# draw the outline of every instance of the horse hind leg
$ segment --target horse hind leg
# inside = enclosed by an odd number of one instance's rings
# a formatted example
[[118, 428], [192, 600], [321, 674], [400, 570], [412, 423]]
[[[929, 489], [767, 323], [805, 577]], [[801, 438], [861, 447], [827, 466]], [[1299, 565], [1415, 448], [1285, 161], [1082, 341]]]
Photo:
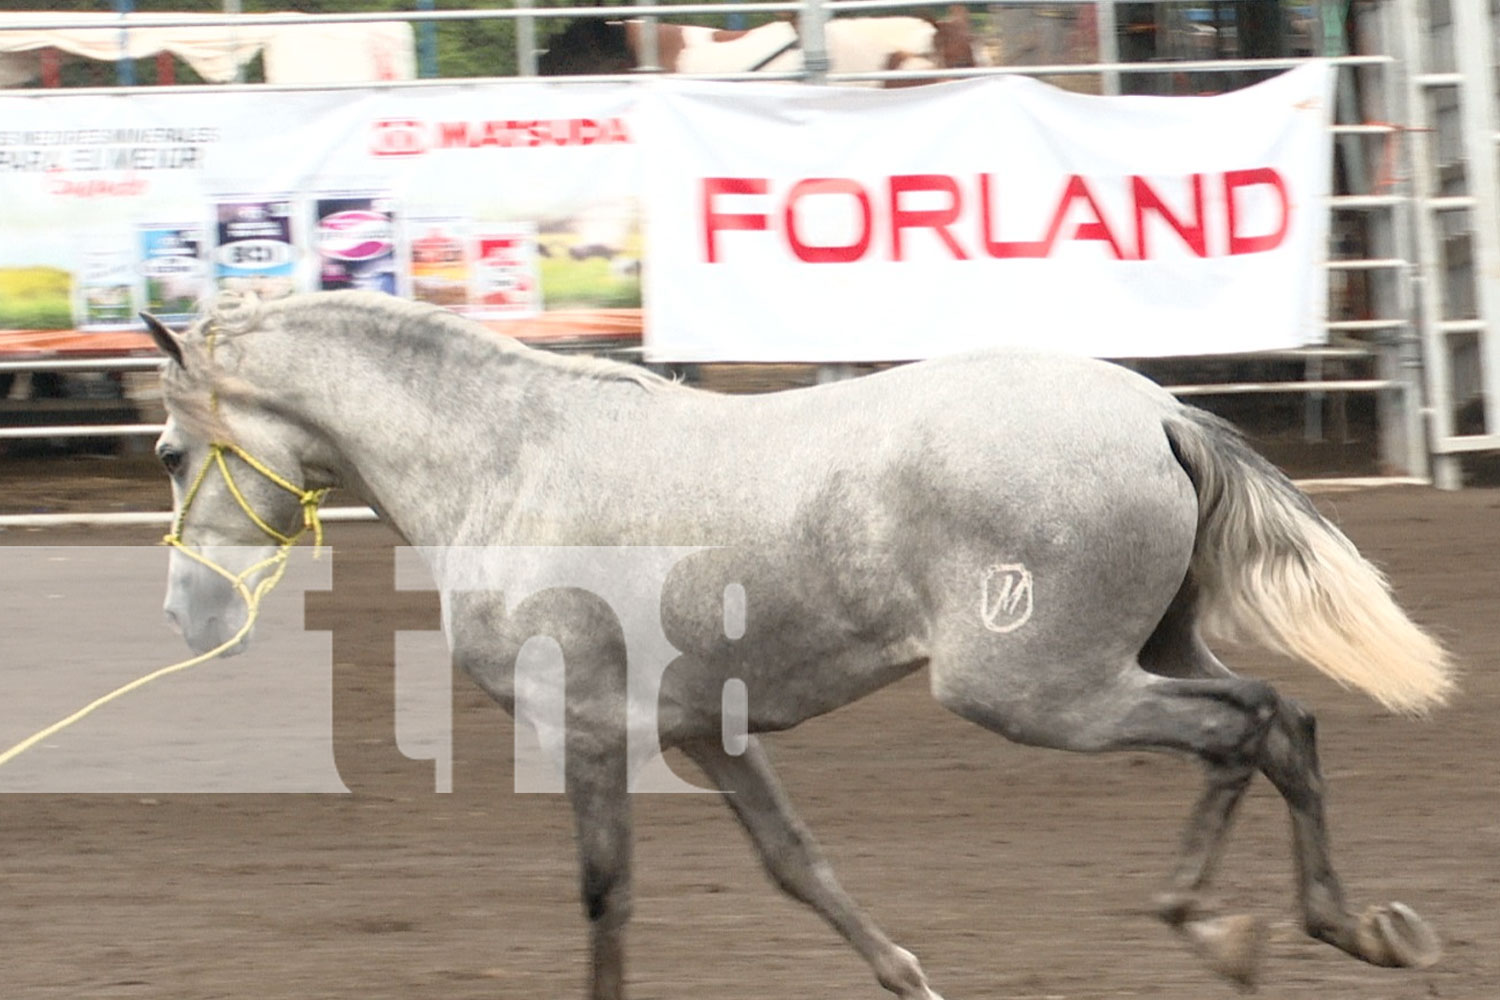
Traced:
[[1314, 717], [1290, 700], [1281, 699], [1260, 755], [1259, 767], [1284, 798], [1290, 811], [1299, 900], [1306, 933], [1376, 966], [1427, 968], [1441, 956], [1441, 943], [1435, 931], [1409, 907], [1401, 903], [1370, 906], [1357, 919], [1346, 907], [1340, 883], [1331, 865], [1323, 803], [1323, 784], [1317, 761]]
[[[1159, 644], [1143, 657], [1150, 671], [1136, 661], [1088, 664], [1009, 663], [1003, 676], [934, 659], [933, 688], [938, 701], [958, 714], [1024, 744], [1077, 751], [1145, 750], [1187, 752], [1205, 764], [1206, 786], [1188, 818], [1179, 858], [1157, 910], [1218, 972], [1245, 988], [1255, 984], [1262, 951], [1263, 931], [1260, 922], [1247, 916], [1216, 916], [1202, 897], [1219, 859], [1236, 809], [1255, 771], [1266, 773], [1287, 801], [1292, 815], [1300, 898], [1306, 929], [1315, 937], [1376, 965], [1422, 965], [1436, 957], [1436, 939], [1416, 915], [1400, 904], [1374, 909], [1357, 919], [1348, 912], [1329, 858], [1311, 717], [1262, 682], [1234, 676], [1198, 644], [1185, 650]], [[1006, 684], [999, 676], [1025, 679]]]
[[[1440, 949], [1436, 936], [1416, 914], [1400, 903], [1370, 908], [1358, 920], [1349, 913], [1330, 856], [1313, 715], [1262, 684], [1256, 713], [1266, 721], [1262, 732], [1245, 747], [1254, 749], [1253, 760], [1205, 758], [1206, 785], [1185, 830], [1180, 856], [1166, 892], [1158, 898], [1158, 915], [1185, 934], [1219, 971], [1244, 984], [1252, 984], [1262, 936], [1260, 923], [1247, 917], [1212, 918], [1201, 897], [1222, 853], [1223, 842], [1235, 810], [1255, 770], [1263, 772], [1283, 796], [1291, 815], [1299, 900], [1307, 933], [1375, 965], [1427, 966], [1437, 959]], [[1236, 678], [1201, 641], [1192, 612], [1194, 596], [1188, 583], [1140, 654], [1141, 666], [1155, 673], [1176, 678]]]
[[881, 985], [903, 1000], [943, 1000], [929, 986], [915, 955], [894, 944], [843, 890], [809, 832], [793, 810], [757, 740], [751, 739], [743, 755], [728, 755], [717, 740], [687, 743], [681, 747], [725, 794], [725, 798], [753, 842], [769, 875], [786, 894], [812, 908], [840, 933], [870, 965]]
[[[1298, 897], [1305, 932], [1375, 966], [1426, 967], [1437, 960], [1442, 950], [1436, 933], [1410, 908], [1400, 903], [1371, 907], [1358, 917], [1350, 912], [1332, 863], [1323, 802], [1323, 782], [1317, 762], [1314, 716], [1265, 686], [1265, 699], [1254, 709], [1264, 724], [1258, 739], [1246, 745], [1254, 747], [1253, 767], [1269, 778], [1287, 804], [1291, 818]], [[1207, 785], [1189, 820], [1182, 851], [1168, 890], [1159, 900], [1159, 916], [1188, 936], [1221, 972], [1244, 985], [1253, 985], [1259, 945], [1259, 924], [1245, 917], [1214, 918], [1202, 904], [1200, 897], [1219, 855], [1234, 810], [1251, 776], [1243, 756], [1216, 761], [1206, 757]], [[1220, 684], [1224, 681], [1204, 681], [1200, 684]]]

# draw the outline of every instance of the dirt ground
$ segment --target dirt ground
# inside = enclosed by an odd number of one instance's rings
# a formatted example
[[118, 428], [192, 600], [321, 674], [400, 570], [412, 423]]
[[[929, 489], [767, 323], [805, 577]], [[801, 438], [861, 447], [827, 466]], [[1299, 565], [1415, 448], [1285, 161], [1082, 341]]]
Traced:
[[[331, 527], [335, 556], [357, 572], [337, 579], [330, 615], [373, 638], [342, 651], [359, 669], [337, 675], [360, 709], [339, 737], [348, 795], [0, 795], [0, 998], [375, 1000], [579, 997], [584, 983], [584, 926], [576, 896], [569, 810], [561, 797], [512, 792], [510, 720], [465, 682], [456, 687], [453, 793], [433, 793], [431, 774], [394, 753], [388, 715], [391, 621], [431, 614], [430, 595], [390, 590], [390, 534], [374, 524]], [[1233, 996], [1146, 912], [1199, 781], [1191, 763], [1140, 754], [1085, 757], [1015, 747], [940, 710], [919, 675], [768, 742], [788, 787], [849, 888], [923, 964], [947, 1000], [1147, 997], [1180, 1000]], [[1461, 697], [1426, 722], [1397, 719], [1302, 668], [1242, 650], [1231, 661], [1318, 710], [1335, 850], [1353, 905], [1400, 899], [1428, 917], [1445, 937], [1446, 957], [1427, 971], [1374, 970], [1300, 936], [1295, 927], [1285, 810], [1262, 780], [1246, 803], [1218, 887], [1229, 909], [1266, 915], [1274, 929], [1261, 995], [1279, 1000], [1493, 1000], [1500, 992], [1500, 672], [1495, 553], [1500, 552], [1500, 493], [1388, 488], [1323, 496], [1319, 501], [1390, 575], [1405, 604], [1449, 642], [1467, 668]], [[636, 914], [629, 942], [631, 995], [640, 1000], [852, 999], [886, 995], [832, 931], [770, 887], [722, 804], [709, 795], [637, 797]], [[120, 473], [58, 459], [38, 467], [9, 462], [2, 489], [7, 510], [65, 507], [93, 493], [100, 508], [150, 506], [164, 488]], [[1, 544], [151, 544], [161, 529], [3, 529]], [[20, 592], [28, 581], [5, 576], [3, 586]]]

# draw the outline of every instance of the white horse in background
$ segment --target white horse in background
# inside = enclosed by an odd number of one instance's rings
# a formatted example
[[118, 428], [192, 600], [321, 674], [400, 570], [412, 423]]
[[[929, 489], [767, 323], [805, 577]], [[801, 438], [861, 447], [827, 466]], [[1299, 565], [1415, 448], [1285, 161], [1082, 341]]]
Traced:
[[[967, 8], [955, 5], [942, 20], [908, 16], [831, 18], [823, 27], [830, 74], [900, 71], [912, 73], [988, 65], [987, 55], [974, 38]], [[804, 54], [797, 24], [779, 19], [752, 29], [739, 30], [656, 22], [655, 64], [666, 73], [719, 75], [754, 72], [795, 73], [804, 69]], [[647, 66], [646, 21], [636, 19], [617, 22], [581, 18], [551, 41], [538, 66], [544, 75], [622, 73]], [[929, 82], [936, 77], [916, 77], [906, 80], [864, 81], [859, 85], [895, 87]]]

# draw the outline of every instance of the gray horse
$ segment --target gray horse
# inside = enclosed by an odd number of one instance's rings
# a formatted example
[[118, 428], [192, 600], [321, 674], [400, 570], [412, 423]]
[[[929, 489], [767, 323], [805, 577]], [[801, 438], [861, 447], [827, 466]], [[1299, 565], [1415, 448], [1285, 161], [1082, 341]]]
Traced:
[[[312, 490], [339, 485], [365, 498], [408, 542], [437, 552], [459, 547], [700, 547], [659, 588], [660, 627], [678, 652], [651, 700], [659, 746], [681, 748], [724, 793], [778, 886], [822, 915], [869, 963], [882, 986], [906, 1000], [938, 1000], [913, 954], [893, 943], [845, 892], [787, 801], [755, 737], [729, 750], [725, 691], [739, 680], [749, 732], [777, 731], [838, 707], [925, 667], [940, 704], [1018, 743], [1076, 751], [1161, 750], [1196, 755], [1208, 776], [1157, 912], [1220, 972], [1245, 985], [1254, 980], [1262, 932], [1258, 919], [1214, 914], [1203, 899], [1233, 813], [1256, 770], [1271, 780], [1290, 808], [1300, 908], [1307, 933], [1371, 964], [1420, 967], [1437, 959], [1438, 937], [1401, 903], [1351, 912], [1330, 863], [1312, 715], [1261, 682], [1236, 676], [1206, 647], [1199, 630], [1232, 631], [1296, 658], [1398, 711], [1421, 712], [1442, 702], [1452, 687], [1446, 654], [1397, 608], [1382, 577], [1294, 486], [1221, 422], [1124, 369], [1097, 361], [1010, 350], [914, 364], [858, 380], [756, 397], [724, 397], [681, 386], [626, 365], [539, 353], [434, 307], [342, 291], [266, 303], [227, 295], [185, 334], [149, 320], [162, 351], [169, 422], [156, 448], [172, 477], [186, 553], [173, 552], [166, 608], [196, 650], [225, 642], [246, 620], [235, 589], [204, 561], [249, 567], [303, 519]], [[553, 635], [566, 654], [565, 787], [575, 812], [595, 1000], [624, 997], [623, 933], [630, 909], [629, 690], [622, 628], [596, 597], [565, 586], [522, 608], [484, 591], [450, 589], [442, 596], [454, 663], [510, 711], [518, 707], [517, 652], [535, 634]], [[741, 586], [743, 621], [731, 637], [722, 595]], [[245, 501], [208, 465], [217, 452]]]

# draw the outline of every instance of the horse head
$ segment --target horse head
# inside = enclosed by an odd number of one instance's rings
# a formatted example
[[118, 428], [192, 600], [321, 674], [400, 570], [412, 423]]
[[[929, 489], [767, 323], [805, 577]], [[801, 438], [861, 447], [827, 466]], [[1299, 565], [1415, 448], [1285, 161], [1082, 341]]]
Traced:
[[[168, 419], [155, 449], [170, 479], [173, 499], [173, 528], [164, 541], [171, 546], [165, 614], [195, 652], [205, 652], [230, 643], [225, 653], [240, 652], [249, 641], [248, 616], [262, 586], [279, 574], [287, 550], [306, 529], [317, 527], [316, 507], [328, 477], [315, 471], [310, 457], [317, 452], [308, 433], [267, 403], [266, 386], [276, 386], [275, 366], [253, 356], [246, 335], [264, 321], [256, 297], [225, 294], [204, 318], [184, 332], [173, 331], [153, 316], [142, 314], [157, 347], [167, 356], [162, 381]], [[307, 487], [309, 480], [321, 480], [321, 486]]]
[[[967, 69], [991, 64], [983, 48], [975, 38], [967, 7], [954, 4], [943, 19], [925, 17], [870, 19], [873, 21], [914, 24], [919, 30], [885, 53], [880, 69], [924, 74], [938, 69]], [[888, 88], [912, 87], [937, 82], [942, 78], [939, 73], [902, 79], [888, 79], [881, 85]]]
[[932, 44], [937, 65], [946, 68], [973, 68], [987, 64], [982, 47], [975, 40], [968, 8], [961, 5], [952, 5], [949, 9], [947, 18], [932, 21], [935, 31]]

